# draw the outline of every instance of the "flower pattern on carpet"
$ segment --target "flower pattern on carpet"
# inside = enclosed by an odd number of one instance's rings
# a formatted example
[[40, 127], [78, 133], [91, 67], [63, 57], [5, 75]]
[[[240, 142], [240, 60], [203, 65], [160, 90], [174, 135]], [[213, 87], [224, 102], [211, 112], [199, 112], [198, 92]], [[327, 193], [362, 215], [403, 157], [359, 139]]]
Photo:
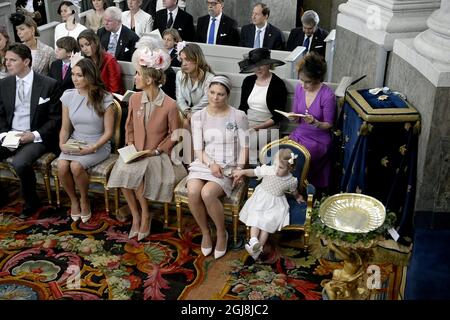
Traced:
[[103, 210], [93, 212], [92, 218], [86, 223], [72, 221], [67, 213], [67, 208], [56, 209], [44, 207], [31, 217], [20, 216], [20, 205], [13, 205], [0, 210], [0, 299], [18, 299], [22, 300], [49, 299], [68, 299], [87, 300], [108, 299], [121, 300], [138, 299], [153, 300], [176, 299], [185, 287], [194, 281], [199, 272], [193, 264], [198, 255], [191, 249], [197, 245], [192, 243], [192, 232], [184, 233], [181, 239], [174, 230], [163, 229], [162, 223], [155, 219], [152, 223], [152, 232], [144, 241], [139, 242], [135, 239], [128, 239], [129, 222], [123, 223], [112, 218]]
[[327, 277], [322, 274], [317, 274], [313, 271], [319, 266], [319, 262], [314, 258], [306, 254], [304, 250], [275, 246], [266, 255], [262, 256], [259, 260], [255, 261], [246, 253], [242, 260], [238, 260], [232, 261], [232, 269], [227, 292], [223, 298], [229, 298], [233, 297], [246, 300], [319, 300], [322, 298], [320, 282]]

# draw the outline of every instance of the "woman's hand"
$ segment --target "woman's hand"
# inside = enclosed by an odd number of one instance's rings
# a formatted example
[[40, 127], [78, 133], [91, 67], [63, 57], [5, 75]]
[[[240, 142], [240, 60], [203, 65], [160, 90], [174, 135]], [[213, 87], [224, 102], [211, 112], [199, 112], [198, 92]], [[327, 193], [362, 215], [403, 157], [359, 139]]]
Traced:
[[90, 146], [79, 149], [81, 150], [77, 153], [75, 154], [79, 155], [85, 155], [93, 153], [95, 153], [97, 149], [98, 148], [94, 145], [90, 145]]
[[242, 179], [245, 175], [245, 170], [241, 169], [237, 169], [233, 170], [232, 174], [235, 181], [238, 180], [242, 180]]
[[[67, 154], [75, 154], [72, 149], [66, 148], [65, 146], [61, 145], [59, 146], [62, 153]], [[77, 152], [76, 154], [78, 154]]]
[[309, 124], [314, 124], [316, 120], [311, 114], [306, 114], [304, 118], [303, 116], [304, 121]]
[[214, 163], [210, 165], [210, 169], [213, 176], [217, 178], [223, 178], [223, 170], [221, 166], [216, 163]]
[[246, 176], [245, 171], [246, 170], [240, 169], [236, 169], [234, 170], [233, 171], [233, 181], [232, 186], [233, 188], [238, 185], [242, 183], [243, 181], [243, 177]]

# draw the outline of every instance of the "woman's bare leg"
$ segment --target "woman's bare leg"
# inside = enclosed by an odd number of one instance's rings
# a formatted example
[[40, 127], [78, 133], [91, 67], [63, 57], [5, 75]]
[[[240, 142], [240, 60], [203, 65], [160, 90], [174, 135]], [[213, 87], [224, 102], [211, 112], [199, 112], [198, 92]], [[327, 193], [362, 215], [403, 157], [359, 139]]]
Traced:
[[197, 179], [192, 179], [187, 182], [188, 198], [188, 202], [189, 208], [196, 221], [200, 228], [202, 234], [202, 238], [201, 247], [206, 248], [212, 248], [212, 241], [210, 231], [208, 227], [207, 212], [203, 201], [201, 195], [202, 189], [206, 183], [204, 181]]
[[149, 211], [147, 199], [144, 196], [144, 183], [142, 182], [141, 184], [135, 192], [135, 195], [139, 202], [142, 211], [141, 214], [140, 225], [139, 232], [142, 233], [148, 233], [151, 227], [151, 220], [152, 218]]
[[140, 214], [135, 195], [135, 191], [131, 189], [125, 188], [121, 188], [122, 191], [124, 195], [132, 215], [132, 226], [131, 230], [137, 232], [140, 230]]
[[217, 238], [216, 245], [215, 249], [219, 251], [225, 251], [227, 246], [226, 241], [226, 234], [224, 214], [223, 205], [219, 197], [223, 197], [225, 194], [223, 190], [217, 183], [211, 182], [207, 182], [201, 191], [201, 196], [205, 205], [208, 214], [211, 218], [216, 226], [217, 234]]
[[70, 169], [73, 175], [74, 180], [75, 184], [78, 188], [80, 195], [80, 200], [81, 212], [86, 214], [90, 212], [90, 205], [88, 196], [89, 180], [89, 175], [81, 164], [77, 161], [72, 161], [70, 164]]
[[58, 160], [58, 175], [60, 182], [70, 199], [71, 203], [71, 215], [80, 215], [80, 206], [78, 198], [76, 193], [75, 184], [72, 174], [70, 170], [70, 161], [66, 160]]

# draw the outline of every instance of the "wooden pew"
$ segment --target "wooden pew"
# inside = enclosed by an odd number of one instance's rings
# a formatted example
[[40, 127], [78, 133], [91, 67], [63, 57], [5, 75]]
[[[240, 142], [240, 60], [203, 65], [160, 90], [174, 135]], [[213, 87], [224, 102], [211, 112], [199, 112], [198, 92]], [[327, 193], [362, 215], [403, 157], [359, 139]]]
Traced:
[[[197, 43], [201, 48], [207, 61], [216, 73], [226, 72], [233, 73], [240, 73], [238, 62], [244, 59], [244, 56], [253, 48], [238, 47], [222, 45], [213, 45], [201, 43]], [[291, 52], [275, 50], [271, 50], [271, 58], [280, 60], [285, 62], [286, 64], [275, 69], [274, 72], [282, 78], [295, 79], [296, 77], [295, 67], [298, 61], [302, 58], [302, 54], [305, 48], [300, 46]]]

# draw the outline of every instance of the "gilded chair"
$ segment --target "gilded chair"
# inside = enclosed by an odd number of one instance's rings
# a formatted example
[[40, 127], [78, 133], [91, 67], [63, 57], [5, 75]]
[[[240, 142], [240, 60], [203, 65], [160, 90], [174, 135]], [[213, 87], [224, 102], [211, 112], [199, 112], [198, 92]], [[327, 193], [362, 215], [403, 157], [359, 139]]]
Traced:
[[[43, 155], [37, 159], [33, 166], [36, 174], [36, 179], [38, 184], [43, 184], [45, 188], [47, 195], [49, 205], [52, 205], [52, 196], [50, 180], [51, 172], [51, 163], [56, 157], [55, 153], [48, 152]], [[0, 162], [0, 171], [8, 171], [0, 178], [8, 180], [19, 180], [13, 167], [12, 164], [13, 157], [10, 157]]]
[[[265, 146], [260, 153], [260, 159], [261, 163], [271, 165], [273, 160], [272, 158], [279, 149], [286, 148], [290, 149], [295, 154], [298, 156], [295, 162], [295, 167], [292, 173], [298, 180], [298, 189], [301, 194], [307, 193], [306, 203], [298, 203], [293, 195], [289, 194], [286, 195], [289, 205], [290, 224], [284, 227], [281, 231], [288, 230], [296, 230], [303, 231], [304, 237], [304, 246], [307, 250], [309, 237], [309, 231], [313, 202], [313, 196], [316, 188], [307, 182], [307, 176], [310, 164], [310, 152], [303, 146], [294, 141], [290, 140], [288, 136], [281, 139], [273, 141]], [[256, 178], [252, 178], [250, 182], [252, 184], [256, 187]]]
[[[88, 171], [90, 178], [89, 184], [90, 182], [89, 192], [99, 193], [103, 192], [104, 196], [106, 213], [110, 213], [109, 204], [109, 192], [107, 185], [110, 173], [118, 157], [117, 150], [120, 144], [120, 128], [122, 113], [120, 102], [114, 99], [113, 104], [115, 117], [114, 122], [114, 129], [113, 136], [111, 139], [111, 154], [106, 160], [88, 169]], [[57, 166], [57, 159], [51, 162], [52, 172], [55, 182], [56, 197], [57, 201], [57, 206], [60, 206], [60, 187]], [[119, 204], [119, 196], [117, 188], [114, 192], [114, 200], [116, 212], [117, 212]], [[99, 183], [102, 187], [100, 190], [90, 185], [99, 185]]]

